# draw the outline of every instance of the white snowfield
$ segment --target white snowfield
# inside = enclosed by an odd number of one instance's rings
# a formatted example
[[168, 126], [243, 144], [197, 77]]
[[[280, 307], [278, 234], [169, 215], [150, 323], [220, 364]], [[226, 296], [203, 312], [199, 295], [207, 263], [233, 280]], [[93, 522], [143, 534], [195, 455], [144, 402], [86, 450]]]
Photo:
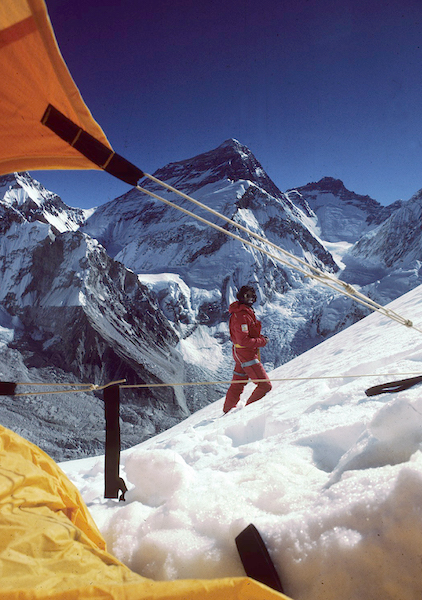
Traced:
[[[250, 523], [254, 523], [265, 540], [282, 581], [285, 592], [295, 600], [415, 600], [422, 597], [422, 385], [397, 393], [366, 397], [365, 389], [377, 384], [422, 374], [422, 334], [375, 313], [272, 372], [273, 390], [256, 404], [222, 415], [223, 398], [165, 432], [121, 454], [122, 474], [129, 488], [126, 503], [104, 499], [104, 458], [99, 457], [63, 463], [62, 467], [79, 488], [112, 553], [140, 574], [155, 579], [204, 578], [245, 575], [235, 545], [235, 537]], [[421, 286], [389, 305], [420, 327], [422, 323]]]

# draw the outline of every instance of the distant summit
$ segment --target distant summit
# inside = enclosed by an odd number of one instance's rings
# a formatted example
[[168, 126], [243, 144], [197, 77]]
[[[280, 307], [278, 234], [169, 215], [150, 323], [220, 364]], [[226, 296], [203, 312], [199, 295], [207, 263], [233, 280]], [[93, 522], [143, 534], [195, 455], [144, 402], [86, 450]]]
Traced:
[[[339, 179], [331, 177], [326, 176], [321, 179], [317, 182], [311, 182], [300, 188], [302, 190], [310, 191], [317, 190], [323, 190], [330, 191], [337, 194], [345, 194], [349, 195], [351, 194], [355, 194], [355, 192], [348, 191], [343, 182]], [[363, 197], [369, 198], [369, 196], [365, 196]]]
[[[266, 173], [262, 166], [249, 149], [234, 139], [228, 139], [216, 148], [188, 159], [169, 164], [155, 172], [154, 176], [169, 183], [186, 193], [192, 193], [205, 185], [225, 179], [235, 182], [242, 180], [248, 180], [265, 189], [273, 196], [279, 196], [283, 194]], [[197, 172], [198, 180], [194, 180]]]
[[364, 263], [383, 267], [388, 269], [405, 267], [411, 266], [419, 274], [422, 255], [422, 190], [419, 190], [409, 201], [400, 203], [400, 208], [394, 212], [370, 235], [363, 236], [356, 244], [351, 253], [352, 257]]
[[290, 199], [303, 209], [312, 210], [318, 218], [319, 233], [323, 239], [331, 242], [344, 241], [353, 243], [363, 235], [385, 220], [400, 206], [400, 202], [395, 203], [388, 207], [383, 206], [368, 195], [361, 195], [347, 189], [341, 180], [331, 177], [325, 177], [317, 182], [312, 182], [286, 192]]
[[51, 225], [57, 232], [76, 231], [83, 223], [90, 212], [79, 208], [72, 208], [66, 205], [57, 194], [51, 192], [26, 172], [17, 172], [0, 177], [0, 203], [4, 215], [7, 211], [9, 219], [16, 220], [19, 213], [19, 218], [29, 222], [39, 222]]

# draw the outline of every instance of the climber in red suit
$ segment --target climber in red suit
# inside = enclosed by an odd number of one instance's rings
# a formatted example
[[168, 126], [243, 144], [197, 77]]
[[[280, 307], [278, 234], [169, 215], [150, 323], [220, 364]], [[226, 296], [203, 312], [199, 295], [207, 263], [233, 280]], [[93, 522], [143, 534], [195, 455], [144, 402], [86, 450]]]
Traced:
[[223, 410], [225, 414], [236, 406], [248, 379], [255, 380], [265, 380], [257, 383], [257, 386], [245, 404], [248, 405], [260, 399], [271, 390], [272, 386], [260, 360], [259, 349], [267, 344], [269, 338], [261, 335], [261, 323], [257, 319], [252, 306], [256, 300], [256, 292], [252, 286], [242, 286], [237, 295], [238, 300], [230, 305], [229, 310], [231, 315], [229, 325], [230, 335], [233, 345], [233, 355], [235, 364], [232, 382], [227, 392]]

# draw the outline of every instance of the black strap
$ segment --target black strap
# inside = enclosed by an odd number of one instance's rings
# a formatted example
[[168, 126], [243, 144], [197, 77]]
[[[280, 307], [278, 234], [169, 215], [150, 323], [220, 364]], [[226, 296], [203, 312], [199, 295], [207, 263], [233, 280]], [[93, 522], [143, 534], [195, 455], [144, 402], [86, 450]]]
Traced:
[[247, 528], [242, 531], [235, 539], [238, 551], [247, 576], [281, 593], [283, 593], [281, 581], [262, 538], [260, 534], [254, 525], [250, 524]]
[[0, 382], [0, 395], [6, 395], [11, 396], [15, 395], [15, 390], [17, 385], [16, 383], [8, 382]]
[[92, 162], [112, 175], [132, 186], [136, 186], [138, 182], [144, 175], [143, 171], [112, 150], [80, 127], [57, 109], [53, 105], [49, 104], [41, 120], [42, 124], [47, 127], [62, 139], [73, 147]]
[[104, 394], [103, 394], [105, 409], [106, 430], [105, 453], [105, 498], [118, 498], [119, 491], [123, 492], [119, 499], [125, 501], [124, 496], [127, 490], [125, 482], [119, 475], [120, 453], [120, 425], [119, 421], [120, 407], [120, 390], [119, 385], [112, 385], [104, 389]]
[[409, 388], [422, 382], [422, 376], [418, 376], [416, 377], [410, 378], [391, 382], [374, 386], [366, 390], [365, 393], [368, 396], [373, 396], [378, 395], [384, 393], [391, 393], [403, 391]]

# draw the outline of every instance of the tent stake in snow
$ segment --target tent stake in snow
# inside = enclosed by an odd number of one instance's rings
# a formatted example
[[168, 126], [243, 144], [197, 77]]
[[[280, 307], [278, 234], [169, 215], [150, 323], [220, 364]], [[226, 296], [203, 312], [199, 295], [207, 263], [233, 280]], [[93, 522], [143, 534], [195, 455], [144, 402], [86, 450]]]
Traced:
[[127, 488], [125, 482], [119, 475], [120, 453], [120, 426], [119, 422], [120, 404], [120, 394], [119, 385], [116, 384], [105, 388], [103, 398], [104, 398], [106, 429], [105, 454], [105, 498], [118, 498], [120, 490], [122, 493], [119, 500], [124, 501]]
[[422, 383], [422, 376], [418, 376], [416, 377], [394, 381], [379, 385], [369, 388], [364, 392], [368, 396], [372, 396], [379, 395], [383, 393], [393, 393], [403, 391], [418, 384]]
[[284, 593], [280, 579], [264, 542], [256, 527], [252, 523], [235, 538], [237, 548], [246, 573], [251, 578], [264, 584], [281, 593]]

